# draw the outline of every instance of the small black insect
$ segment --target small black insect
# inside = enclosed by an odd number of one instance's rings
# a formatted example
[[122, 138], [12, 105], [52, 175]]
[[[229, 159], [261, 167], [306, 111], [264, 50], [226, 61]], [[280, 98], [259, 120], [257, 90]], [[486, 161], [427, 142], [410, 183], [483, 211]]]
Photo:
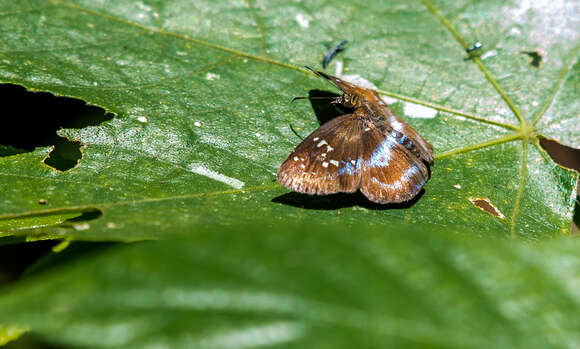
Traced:
[[338, 53], [342, 51], [348, 42], [348, 41], [344, 40], [339, 43], [330, 49], [326, 55], [324, 56], [322, 64], [325, 70], [327, 66], [330, 62]]
[[481, 42], [477, 41], [470, 47], [465, 49], [466, 53], [470, 54], [471, 55], [476, 51], [481, 49], [483, 46], [483, 44]]
[[304, 139], [287, 158], [278, 170], [277, 179], [282, 185], [296, 192], [322, 195], [343, 192], [350, 193], [360, 190], [371, 201], [382, 204], [405, 202], [416, 196], [430, 177], [429, 167], [434, 161], [432, 147], [427, 141], [388, 108], [376, 91], [360, 87], [338, 78], [306, 67], [319, 76], [331, 82], [343, 92], [342, 96], [332, 98], [331, 103], [340, 105], [350, 113], [335, 118], [325, 123]]

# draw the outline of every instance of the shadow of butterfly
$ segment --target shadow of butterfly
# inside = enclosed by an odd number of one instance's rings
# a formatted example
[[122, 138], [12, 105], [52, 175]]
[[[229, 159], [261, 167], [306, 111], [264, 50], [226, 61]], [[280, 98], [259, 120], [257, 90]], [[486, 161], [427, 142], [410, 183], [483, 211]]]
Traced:
[[287, 188], [297, 192], [315, 195], [324, 195], [342, 192], [351, 193], [360, 190], [370, 201], [381, 204], [405, 202], [415, 197], [430, 177], [430, 166], [434, 163], [432, 146], [412, 128], [390, 110], [376, 91], [360, 87], [346, 81], [306, 67], [319, 76], [331, 82], [342, 91], [343, 95], [332, 99], [330, 103], [344, 107], [349, 113], [330, 120], [322, 125], [303, 140], [282, 164], [277, 175], [278, 181]]

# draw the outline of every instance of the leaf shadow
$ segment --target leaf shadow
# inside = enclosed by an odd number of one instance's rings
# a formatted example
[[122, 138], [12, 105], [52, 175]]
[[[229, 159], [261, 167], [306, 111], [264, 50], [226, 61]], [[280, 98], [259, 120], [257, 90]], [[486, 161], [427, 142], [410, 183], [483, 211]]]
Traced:
[[369, 200], [359, 191], [352, 193], [341, 193], [326, 195], [313, 195], [291, 192], [276, 197], [271, 200], [272, 202], [304, 209], [315, 210], [335, 210], [357, 206], [370, 210], [375, 210], [379, 211], [386, 210], [407, 209], [416, 204], [425, 193], [425, 189], [422, 189], [414, 198], [406, 202], [401, 203], [383, 204], [375, 203]]
[[335, 93], [321, 90], [314, 89], [309, 91], [309, 96], [311, 105], [319, 123], [321, 125], [336, 117], [340, 116], [346, 113], [330, 102], [332, 99], [341, 96]]

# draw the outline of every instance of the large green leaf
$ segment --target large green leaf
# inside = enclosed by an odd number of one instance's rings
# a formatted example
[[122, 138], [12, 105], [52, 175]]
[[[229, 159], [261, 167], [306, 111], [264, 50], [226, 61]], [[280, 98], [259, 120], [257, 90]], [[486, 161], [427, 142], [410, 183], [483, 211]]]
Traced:
[[[160, 348], [291, 348], [372, 348], [399, 347], [518, 348], [578, 347], [580, 340], [579, 298], [577, 288], [580, 278], [579, 241], [561, 240], [532, 246], [506, 241], [466, 238], [429, 227], [413, 228], [395, 225], [387, 229], [363, 229], [357, 233], [320, 226], [298, 227], [291, 225], [273, 233], [262, 227], [258, 229], [211, 230], [194, 235], [191, 241], [159, 241], [113, 247], [29, 276], [0, 296], [0, 321], [25, 327], [45, 341], [68, 347]], [[74, 253], [74, 246], [62, 253]]]
[[[76, 168], [60, 173], [42, 163], [50, 148], [1, 158], [0, 217], [5, 220], [77, 213], [98, 209], [104, 215], [90, 222], [29, 230], [3, 228], [13, 234], [53, 233], [79, 239], [130, 239], [157, 238], [214, 225], [228, 225], [267, 215], [272, 226], [295, 220], [314, 220], [346, 225], [427, 222], [437, 225], [463, 225], [467, 232], [534, 239], [569, 232], [578, 173], [556, 166], [538, 144], [539, 137], [548, 136], [576, 146], [580, 144], [577, 119], [578, 40], [578, 2], [430, 1], [355, 2], [333, 1], [290, 2], [284, 1], [88, 1], [34, 0], [19, 2], [7, 0], [0, 3], [0, 80], [60, 95], [77, 97], [116, 114], [114, 119], [95, 127], [62, 130], [59, 134], [82, 143], [83, 156]], [[350, 45], [328, 68], [333, 73], [342, 61], [346, 78], [365, 79], [378, 87], [383, 95], [397, 98], [392, 107], [418, 129], [435, 146], [436, 160], [425, 194], [410, 208], [390, 207], [380, 209], [352, 196], [318, 199], [289, 194], [274, 181], [277, 167], [300, 140], [292, 133], [290, 125], [304, 135], [318, 127], [311, 107], [306, 103], [289, 103], [290, 98], [330, 87], [301, 68], [303, 64], [316, 65], [329, 46], [346, 38]], [[545, 59], [539, 68], [530, 65], [522, 50], [538, 49]], [[464, 49], [477, 40], [484, 42], [483, 56], [466, 59]], [[478, 200], [495, 208], [495, 216], [473, 205]], [[39, 207], [38, 198], [47, 198], [47, 205]]]

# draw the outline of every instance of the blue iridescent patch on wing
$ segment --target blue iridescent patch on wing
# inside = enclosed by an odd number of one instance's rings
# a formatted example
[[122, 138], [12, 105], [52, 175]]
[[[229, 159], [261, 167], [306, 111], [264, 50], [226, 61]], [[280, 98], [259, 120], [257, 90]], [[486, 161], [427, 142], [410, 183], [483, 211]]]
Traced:
[[391, 158], [392, 150], [396, 145], [391, 138], [387, 138], [382, 141], [374, 152], [371, 156], [370, 160], [365, 163], [365, 165], [373, 167], [387, 167]]
[[428, 179], [428, 177], [424, 177], [422, 181], [419, 183], [415, 185], [415, 190], [417, 190], [417, 191], [421, 189], [427, 181]]
[[338, 174], [340, 175], [344, 175], [345, 173], [349, 175], [353, 175], [360, 170], [361, 166], [362, 160], [361, 158], [358, 158], [355, 164], [353, 164], [351, 159], [348, 160], [350, 161], [341, 161], [346, 165], [338, 170]]

